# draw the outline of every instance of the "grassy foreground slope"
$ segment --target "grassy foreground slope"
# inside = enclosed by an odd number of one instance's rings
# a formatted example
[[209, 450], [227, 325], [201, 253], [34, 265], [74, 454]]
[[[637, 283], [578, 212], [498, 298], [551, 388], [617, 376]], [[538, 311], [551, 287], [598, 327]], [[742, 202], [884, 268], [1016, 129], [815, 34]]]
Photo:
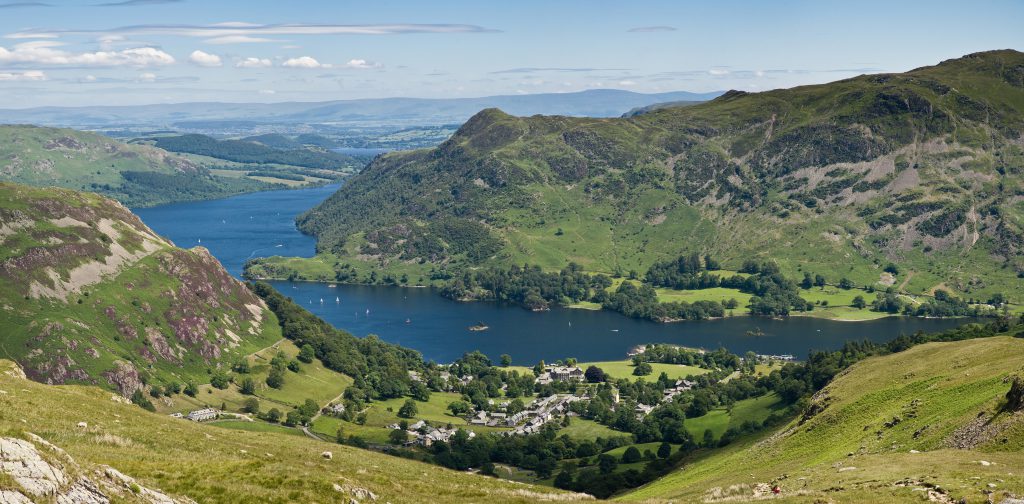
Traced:
[[[585, 497], [445, 469], [372, 452], [283, 434], [238, 431], [197, 424], [148, 412], [120, 401], [98, 388], [78, 386], [47, 386], [16, 377], [17, 371], [9, 361], [0, 362], [0, 438], [32, 439], [30, 432], [65, 450], [88, 475], [105, 464], [137, 479], [140, 485], [204, 503], [270, 503], [303, 502], [337, 503], [364, 502], [421, 503], [576, 501]], [[20, 490], [19, 485], [0, 468], [0, 497], [4, 491]], [[129, 494], [117, 502], [134, 502], [133, 495]], [[333, 453], [330, 460], [321, 455], [324, 450]]]
[[494, 109], [484, 110], [465, 123], [451, 139], [435, 149], [395, 153], [380, 157], [326, 201], [297, 219], [301, 229], [318, 236], [320, 256], [309, 269], [280, 259], [261, 261], [250, 268], [252, 276], [282, 278], [312, 270], [318, 278], [350, 280], [349, 267], [362, 274], [370, 266], [399, 276], [411, 265], [448, 267], [527, 263], [558, 270], [573, 260], [591, 272], [644, 271], [655, 261], [673, 259], [686, 252], [710, 252], [728, 268], [738, 268], [744, 259], [772, 259], [793, 279], [809, 272], [848, 278], [857, 285], [889, 286], [893, 282], [881, 270], [890, 261], [901, 267], [894, 287], [910, 294], [926, 294], [941, 284], [961, 296], [982, 298], [1000, 291], [1019, 304], [1024, 263], [1024, 150], [1019, 143], [1024, 127], [1024, 53], [1008, 50], [979, 53], [899, 74], [866, 75], [833, 83], [756, 93], [730, 92], [710, 102], [684, 107], [669, 107], [626, 118], [515, 117]]
[[0, 125], [0, 180], [39, 186], [55, 186], [78, 190], [97, 191], [131, 206], [149, 206], [168, 202], [207, 199], [283, 186], [247, 179], [214, 176], [206, 167], [185, 157], [152, 146], [127, 144], [95, 133], [64, 129], [17, 125]]
[[265, 347], [282, 338], [277, 319], [261, 299], [231, 275], [204, 248], [180, 249], [153, 232], [123, 205], [92, 193], [0, 183], [0, 357], [18, 361], [32, 379], [48, 383], [88, 383], [111, 387], [128, 396], [145, 383], [156, 385], [209, 382], [209, 370]]
[[1024, 496], [1024, 419], [1024, 413], [1002, 411], [1010, 384], [1007, 377], [1024, 373], [1024, 338], [995, 337], [950, 343], [930, 343], [888, 356], [867, 359], [850, 368], [814, 397], [807, 414], [772, 435], [739, 443], [697, 460], [662, 479], [620, 498], [627, 500], [694, 502], [744, 501], [771, 497], [765, 486], [780, 485], [783, 499], [793, 502], [914, 502], [933, 494], [937, 502], [988, 502], [988, 492], [999, 502], [1006, 495]]

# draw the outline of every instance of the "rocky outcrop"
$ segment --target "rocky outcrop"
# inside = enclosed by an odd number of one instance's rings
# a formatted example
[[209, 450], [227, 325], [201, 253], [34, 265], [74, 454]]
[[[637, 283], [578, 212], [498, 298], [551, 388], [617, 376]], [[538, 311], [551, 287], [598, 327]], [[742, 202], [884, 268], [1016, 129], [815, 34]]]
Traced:
[[58, 504], [109, 504], [112, 500], [156, 504], [195, 504], [191, 499], [171, 497], [159, 491], [145, 487], [132, 478], [111, 467], [103, 466], [89, 475], [64, 450], [29, 432], [26, 439], [0, 436], [0, 473], [14, 482], [19, 488], [0, 490], [0, 504], [24, 504], [36, 502], [54, 502]]
[[108, 383], [115, 387], [123, 396], [130, 397], [134, 392], [142, 387], [142, 383], [137, 370], [131, 363], [123, 361], [117, 361], [113, 370], [104, 373]]

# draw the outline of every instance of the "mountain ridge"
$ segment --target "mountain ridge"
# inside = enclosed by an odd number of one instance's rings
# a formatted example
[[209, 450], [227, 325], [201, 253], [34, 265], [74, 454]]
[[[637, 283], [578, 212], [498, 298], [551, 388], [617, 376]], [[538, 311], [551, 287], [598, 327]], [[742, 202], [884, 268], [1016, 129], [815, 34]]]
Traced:
[[[624, 119], [571, 118], [559, 116], [514, 117], [492, 108], [479, 112], [437, 149], [390, 154], [379, 158], [326, 201], [298, 218], [300, 229], [318, 237], [318, 250], [345, 260], [371, 261], [386, 269], [391, 263], [424, 260], [432, 264], [535, 263], [559, 269], [572, 260], [594, 271], [641, 269], [656, 259], [670, 259], [682, 252], [711, 252], [737, 267], [745, 258], [773, 256], [790, 276], [802, 271], [841, 272], [861, 285], [876, 284], [886, 262], [904, 263], [915, 272], [907, 288], [921, 294], [944, 284], [961, 293], [1019, 292], [1013, 273], [1024, 272], [1019, 244], [1024, 240], [1022, 193], [1024, 110], [1024, 55], [1015, 51], [990, 51], [899, 74], [866, 75], [832, 83], [756, 93], [731, 92], [699, 105], [661, 109]], [[488, 243], [486, 258], [466, 258], [465, 251]], [[960, 269], [954, 262], [966, 256], [972, 259]]]

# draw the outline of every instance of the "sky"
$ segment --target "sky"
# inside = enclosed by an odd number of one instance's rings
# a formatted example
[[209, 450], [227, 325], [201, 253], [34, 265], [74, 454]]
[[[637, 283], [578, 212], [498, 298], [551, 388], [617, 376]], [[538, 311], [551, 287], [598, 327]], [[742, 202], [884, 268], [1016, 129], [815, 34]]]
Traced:
[[509, 2], [418, 0], [329, 1], [275, 0], [0, 0], [0, 108], [51, 106], [124, 105], [205, 101], [238, 102], [319, 101], [402, 96], [436, 98], [564, 92], [613, 88], [648, 93], [674, 91], [763, 90], [831, 81], [866, 73], [903, 71], [978, 51], [1009, 48], [1024, 51], [1024, 0], [954, 2], [948, 1], [684, 1], [518, 0]]

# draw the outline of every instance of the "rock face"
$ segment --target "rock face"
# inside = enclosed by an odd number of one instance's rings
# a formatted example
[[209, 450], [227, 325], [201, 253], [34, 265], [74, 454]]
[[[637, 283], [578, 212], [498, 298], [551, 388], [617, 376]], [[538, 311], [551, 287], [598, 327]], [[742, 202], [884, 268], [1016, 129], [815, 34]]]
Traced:
[[108, 504], [112, 500], [158, 504], [195, 504], [189, 498], [174, 498], [156, 490], [150, 489], [140, 484], [134, 479], [110, 467], [103, 466], [91, 477], [62, 449], [33, 434], [28, 434], [29, 440], [0, 436], [0, 474], [8, 477], [21, 488], [0, 490], [0, 504], [23, 504], [37, 502], [55, 502], [59, 504]]

